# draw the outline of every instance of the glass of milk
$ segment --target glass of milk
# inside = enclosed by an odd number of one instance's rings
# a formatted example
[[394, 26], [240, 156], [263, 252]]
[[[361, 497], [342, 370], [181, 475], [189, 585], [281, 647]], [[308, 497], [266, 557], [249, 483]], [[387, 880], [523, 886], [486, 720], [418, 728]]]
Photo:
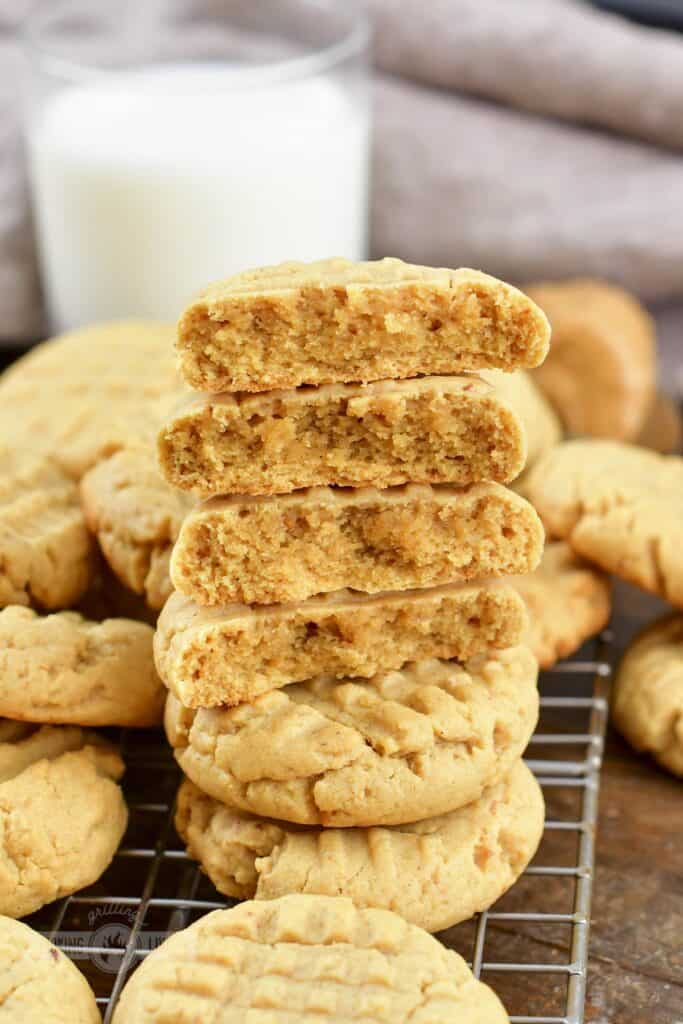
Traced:
[[65, 330], [96, 320], [135, 316], [174, 320], [191, 295], [210, 281], [256, 265], [337, 255], [362, 259], [366, 253], [369, 121], [367, 19], [354, 2], [335, 0], [83, 0], [67, 4], [60, 0], [28, 21], [25, 33], [26, 73], [26, 131], [35, 219], [45, 289], [53, 330]]

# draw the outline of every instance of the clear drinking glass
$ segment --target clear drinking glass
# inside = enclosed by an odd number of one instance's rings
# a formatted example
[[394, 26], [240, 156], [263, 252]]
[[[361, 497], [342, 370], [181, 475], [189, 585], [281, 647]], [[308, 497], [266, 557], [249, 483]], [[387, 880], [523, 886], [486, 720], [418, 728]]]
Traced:
[[25, 33], [26, 75], [26, 135], [42, 271], [53, 329], [62, 330], [97, 320], [133, 316], [174, 319], [191, 294], [210, 281], [247, 267], [290, 259], [313, 259], [337, 254], [361, 259], [366, 252], [369, 123], [368, 68], [369, 28], [363, 9], [339, 0], [199, 0], [116, 3], [59, 0], [27, 22]]

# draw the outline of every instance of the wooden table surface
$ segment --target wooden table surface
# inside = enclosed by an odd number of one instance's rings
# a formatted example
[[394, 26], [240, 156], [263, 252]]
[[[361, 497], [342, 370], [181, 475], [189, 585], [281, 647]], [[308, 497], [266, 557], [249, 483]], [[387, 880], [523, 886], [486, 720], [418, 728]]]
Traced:
[[[646, 761], [634, 756], [616, 736], [610, 734], [602, 778], [596, 876], [594, 885], [586, 1021], [595, 1024], [683, 1024], [683, 783], [660, 772]], [[524, 1004], [532, 1004], [532, 1014], [556, 1016], [560, 1002], [557, 993], [559, 983], [549, 982], [548, 976], [528, 974], [524, 980]], [[497, 926], [489, 923], [488, 957], [508, 961], [519, 939], [520, 925]], [[568, 960], [568, 930], [550, 936], [536, 931], [538, 961]], [[520, 1008], [519, 975], [487, 978], [513, 1013]], [[525, 931], [533, 933], [533, 927], [523, 926]]]
[[[634, 754], [625, 742], [611, 730], [602, 774], [590, 956], [587, 1019], [595, 1024], [683, 1024], [683, 781], [657, 768], [650, 758]], [[615, 591], [615, 622], [619, 631], [618, 642], [622, 648], [636, 630], [671, 608], [624, 585]]]
[[610, 737], [603, 774], [590, 950], [590, 969], [586, 1020], [599, 1024], [681, 1024], [683, 1020], [683, 783], [657, 770], [647, 760], [635, 757], [617, 737]]
[[[683, 782], [657, 768], [650, 758], [636, 755], [614, 731], [610, 729], [601, 779], [596, 872], [594, 885], [586, 1021], [595, 1024], [683, 1024]], [[522, 931], [538, 943], [537, 960], [545, 962], [569, 962], [568, 930], [503, 923], [488, 925], [493, 932], [487, 943], [487, 958], [509, 961]], [[550, 983], [547, 975], [525, 975], [525, 1003], [533, 991], [532, 1010], [519, 1010], [519, 975], [502, 975], [489, 979], [511, 1012], [553, 1016], [558, 1013], [557, 984]], [[671, 608], [621, 584], [616, 588], [614, 625], [617, 631], [617, 648], [621, 650], [638, 629]], [[528, 896], [516, 887], [505, 899], [505, 910], [528, 909]]]

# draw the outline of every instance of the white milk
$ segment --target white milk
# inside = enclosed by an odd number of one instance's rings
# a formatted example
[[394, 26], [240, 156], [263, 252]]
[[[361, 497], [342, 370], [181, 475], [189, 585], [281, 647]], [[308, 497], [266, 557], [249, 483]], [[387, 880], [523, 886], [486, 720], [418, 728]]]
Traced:
[[45, 101], [29, 127], [28, 138], [39, 244], [53, 329], [62, 330], [95, 320], [135, 315], [174, 320], [192, 293], [212, 280], [244, 268], [289, 259], [312, 259], [333, 255], [363, 258], [366, 244], [368, 114], [365, 107], [331, 78], [320, 77], [230, 89], [236, 77], [250, 74], [210, 65], [189, 65], [126, 73], [113, 80], [69, 87]]

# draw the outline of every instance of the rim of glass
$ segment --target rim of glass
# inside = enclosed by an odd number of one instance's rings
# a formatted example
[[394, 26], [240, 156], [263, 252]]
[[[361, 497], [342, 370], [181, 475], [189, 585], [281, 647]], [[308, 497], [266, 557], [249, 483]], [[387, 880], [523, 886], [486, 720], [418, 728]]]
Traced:
[[[307, 78], [326, 71], [360, 54], [368, 48], [372, 33], [371, 21], [363, 0], [354, 0], [348, 6], [348, 28], [338, 40], [304, 55], [238, 67], [229, 81], [221, 82], [221, 91], [237, 90], [246, 85]], [[92, 13], [92, 7], [84, 0], [59, 0], [51, 8], [34, 11], [25, 18], [20, 29], [20, 40], [27, 55], [37, 58], [47, 73], [74, 83], [97, 79], [103, 81], [112, 80], [123, 73], [141, 71], [147, 63], [109, 67], [68, 58], [54, 51], [42, 38], [48, 26], [55, 25], [70, 13]], [[315, 11], [339, 13], [338, 0], [296, 0], [303, 6]], [[172, 62], [177, 65], [201, 63], [182, 59]]]

